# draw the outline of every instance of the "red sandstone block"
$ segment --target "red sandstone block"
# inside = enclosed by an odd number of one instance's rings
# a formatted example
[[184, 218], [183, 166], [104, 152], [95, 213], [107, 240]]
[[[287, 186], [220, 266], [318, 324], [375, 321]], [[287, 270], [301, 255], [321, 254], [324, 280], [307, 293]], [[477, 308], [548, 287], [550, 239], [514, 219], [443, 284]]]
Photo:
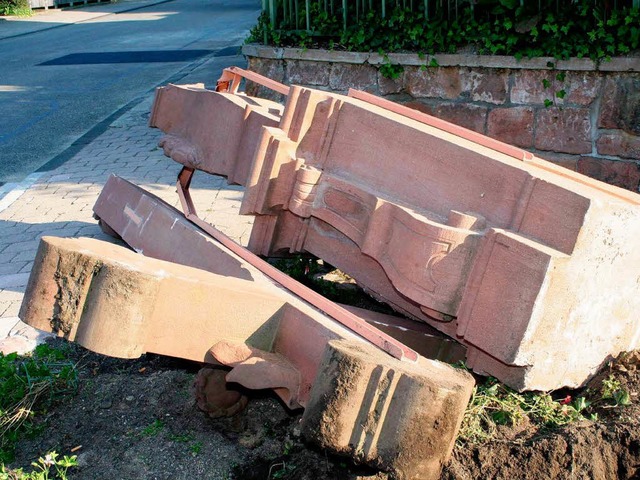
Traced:
[[574, 104], [588, 106], [597, 98], [602, 85], [602, 77], [595, 73], [589, 72], [564, 72], [566, 80], [562, 81], [555, 79], [556, 72], [554, 75], [555, 80], [551, 85], [556, 92], [564, 90], [566, 94], [563, 99], [556, 97], [556, 100], [561, 102], [561, 104]]
[[551, 74], [547, 71], [535, 70], [519, 70], [513, 74], [513, 85], [511, 89], [510, 98], [511, 102], [515, 104], [530, 104], [543, 105], [546, 99], [552, 100], [554, 95], [550, 88], [545, 88], [544, 81], [550, 81]]
[[485, 107], [472, 104], [443, 102], [432, 104], [427, 104], [417, 101], [412, 101], [404, 105], [417, 110], [480, 133], [484, 133], [485, 127], [486, 117], [488, 109]]
[[369, 64], [361, 65], [355, 65], [333, 64], [330, 71], [329, 86], [335, 90], [347, 90], [350, 88], [375, 92], [377, 85], [377, 69]]
[[258, 137], [263, 126], [276, 126], [279, 122], [283, 106], [268, 100], [206, 90], [203, 85], [199, 85], [179, 86], [171, 85], [157, 89], [150, 119], [150, 126], [159, 128], [167, 134], [159, 141], [166, 155], [186, 166], [227, 177], [230, 183], [244, 184], [249, 171], [251, 158], [256, 147]]
[[622, 132], [616, 132], [618, 133], [603, 134], [599, 137], [596, 143], [597, 149], [599, 154], [617, 156], [632, 159], [640, 159], [640, 136], [635, 136]]
[[363, 463], [373, 464], [384, 470], [393, 472], [398, 480], [423, 479], [438, 479], [442, 466], [450, 456], [441, 452], [451, 450], [463, 415], [472, 387], [466, 376], [444, 364], [420, 362], [412, 365], [382, 358], [380, 352], [367, 345], [355, 345], [340, 341], [330, 341], [325, 352], [318, 376], [311, 393], [311, 398], [301, 421], [301, 432], [306, 439]]
[[533, 144], [533, 127], [534, 115], [532, 107], [515, 107], [511, 108], [497, 108], [490, 111], [487, 120], [487, 135], [510, 144], [525, 148], [530, 148]]
[[[639, 301], [636, 265], [640, 265], [640, 252], [630, 246], [640, 233], [640, 197], [594, 181], [535, 158], [522, 161], [526, 154], [452, 128], [439, 128], [399, 109], [386, 109], [374, 98], [368, 102], [324, 92], [293, 88], [280, 127], [264, 129], [240, 212], [257, 215], [249, 247], [264, 255], [284, 251], [313, 253], [354, 277], [373, 294], [409, 316], [424, 321], [465, 343], [474, 359], [474, 368], [491, 373], [509, 372], [508, 381], [518, 389], [548, 389], [583, 383], [611, 353], [632, 348], [640, 339], [640, 325], [627, 302]], [[555, 129], [569, 128], [576, 119], [588, 121], [587, 109], [568, 108], [542, 112], [557, 115]], [[617, 308], [616, 327], [592, 337], [594, 318], [609, 318], [611, 310]], [[619, 273], [630, 267], [628, 276]]]
[[[396, 474], [397, 479], [438, 479], [442, 465], [448, 460], [475, 381], [470, 375], [445, 364], [418, 357], [416, 362], [398, 361], [363, 341], [293, 295], [259, 276], [247, 279], [215, 274], [139, 255], [127, 249], [92, 239], [67, 239], [43, 237], [22, 306], [21, 317], [31, 326], [52, 332], [102, 354], [132, 359], [148, 351], [198, 361], [216, 362], [233, 367], [225, 379], [253, 389], [273, 388], [289, 408], [308, 407], [301, 426], [308, 439], [336, 453], [351, 454], [361, 461]], [[198, 399], [199, 405], [220, 414], [220, 408], [233, 414], [243, 397], [224, 398], [224, 381], [216, 387], [205, 380]]]
[[443, 68], [432, 68], [422, 69], [418, 67], [406, 67], [405, 72], [405, 87], [408, 93], [415, 98], [430, 98], [453, 99], [458, 98], [462, 92], [468, 90], [467, 81], [464, 76], [459, 74], [459, 69], [455, 67]]
[[612, 160], [590, 157], [581, 157], [577, 164], [577, 171], [592, 178], [636, 192], [640, 192], [640, 164], [636, 162]]
[[402, 72], [398, 78], [394, 79], [388, 78], [383, 75], [379, 70], [378, 72], [378, 86], [380, 95], [387, 95], [399, 93], [403, 90], [404, 86], [404, 72]]
[[536, 114], [535, 148], [542, 150], [548, 150], [561, 153], [583, 154], [592, 152], [590, 112], [587, 108], [558, 108], [552, 107], [538, 110]]
[[329, 84], [329, 74], [330, 70], [326, 64], [315, 62], [305, 61], [299, 60], [301, 61], [288, 61], [286, 64], [286, 77], [289, 84], [302, 85], [310, 85], [325, 86]]
[[608, 77], [605, 83], [603, 91], [603, 96], [598, 123], [599, 128], [616, 129], [621, 129], [631, 134], [640, 135], [640, 78], [636, 78], [617, 75]]
[[485, 102], [495, 104], [503, 104], [506, 100], [508, 84], [508, 74], [503, 71], [492, 72], [488, 69], [483, 71], [475, 71], [470, 74], [469, 84], [471, 100], [479, 102]]
[[587, 106], [591, 104], [596, 97], [600, 89], [602, 81], [596, 73], [549, 70], [520, 70], [513, 74], [514, 83], [511, 90], [511, 103], [544, 105], [546, 101], [550, 101], [557, 105], [575, 104]]

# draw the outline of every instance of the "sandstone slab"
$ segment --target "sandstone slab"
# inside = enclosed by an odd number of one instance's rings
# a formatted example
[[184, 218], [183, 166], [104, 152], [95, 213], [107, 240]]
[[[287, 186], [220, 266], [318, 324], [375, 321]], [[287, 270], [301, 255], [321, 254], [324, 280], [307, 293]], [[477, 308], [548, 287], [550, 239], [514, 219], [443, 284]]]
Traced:
[[[263, 129], [240, 212], [256, 216], [249, 247], [264, 256], [285, 252], [310, 252], [335, 265], [400, 312], [426, 322], [468, 345], [470, 364], [479, 371], [497, 376], [508, 370], [507, 382], [518, 389], [549, 389], [582, 384], [610, 354], [636, 347], [640, 338], [638, 320], [633, 313], [638, 296], [639, 254], [631, 245], [640, 228], [640, 197], [575, 174], [501, 143], [389, 103], [360, 93], [356, 99], [294, 86], [291, 90], [280, 127]], [[611, 321], [612, 328], [594, 334], [597, 324]], [[562, 115], [577, 113], [567, 108]]]
[[[348, 401], [351, 411], [372, 411], [371, 399], [361, 388], [368, 382], [373, 388], [384, 389], [388, 383], [365, 379], [366, 371], [386, 371], [386, 378], [397, 376], [397, 385], [387, 388], [382, 398], [393, 407], [377, 411], [378, 434], [368, 440], [367, 454], [359, 459], [380, 468], [396, 472], [400, 478], [438, 478], [441, 465], [448, 459], [474, 382], [470, 376], [447, 365], [419, 357], [417, 363], [396, 360], [360, 339], [343, 327], [264, 278], [248, 280], [230, 277], [142, 256], [124, 248], [91, 239], [68, 239], [43, 236], [29, 282], [20, 315], [27, 324], [59, 335], [99, 353], [132, 359], [147, 351], [199, 361], [213, 361], [233, 367], [225, 379], [253, 389], [272, 388], [291, 409], [313, 405], [313, 419], [302, 425], [316, 433], [311, 440], [338, 453], [350, 453], [352, 438], [344, 433], [358, 431], [360, 427], [345, 409], [340, 424], [333, 423], [335, 402], [328, 401], [326, 387], [337, 352], [343, 355], [337, 367], [355, 361], [364, 375], [354, 377], [340, 392]], [[216, 385], [216, 377], [208, 375], [204, 397], [198, 397], [201, 408], [211, 406], [218, 415], [221, 408], [231, 413], [241, 407], [242, 397]], [[413, 429], [428, 448], [415, 452], [415, 436], [398, 434]]]

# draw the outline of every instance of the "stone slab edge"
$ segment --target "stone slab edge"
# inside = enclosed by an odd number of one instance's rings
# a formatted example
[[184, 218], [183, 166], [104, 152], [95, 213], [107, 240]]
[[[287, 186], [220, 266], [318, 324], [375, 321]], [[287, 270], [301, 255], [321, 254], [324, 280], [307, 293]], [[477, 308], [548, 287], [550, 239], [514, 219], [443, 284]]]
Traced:
[[[544, 57], [519, 60], [512, 56], [456, 54], [419, 55], [417, 54], [389, 53], [387, 57], [391, 63], [410, 66], [429, 66], [434, 59], [439, 67], [453, 66], [491, 68], [526, 69], [553, 69], [571, 71], [640, 72], [640, 57], [615, 57], [608, 61], [596, 62], [587, 58], [573, 58], [566, 60], [558, 60], [552, 57]], [[249, 44], [242, 47], [242, 52], [245, 56], [281, 60], [296, 60], [337, 63], [381, 65], [388, 62], [383, 56], [377, 53], [334, 51], [315, 49], [281, 48]]]

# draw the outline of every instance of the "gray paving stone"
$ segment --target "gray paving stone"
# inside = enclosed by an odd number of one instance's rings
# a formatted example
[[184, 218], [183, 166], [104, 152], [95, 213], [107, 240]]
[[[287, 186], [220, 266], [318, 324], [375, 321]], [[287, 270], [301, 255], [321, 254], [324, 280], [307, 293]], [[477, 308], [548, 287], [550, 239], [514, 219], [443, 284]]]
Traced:
[[0, 288], [5, 289], [20, 287], [25, 287], [28, 281], [29, 274], [22, 273], [13, 274], [5, 275], [0, 276]]

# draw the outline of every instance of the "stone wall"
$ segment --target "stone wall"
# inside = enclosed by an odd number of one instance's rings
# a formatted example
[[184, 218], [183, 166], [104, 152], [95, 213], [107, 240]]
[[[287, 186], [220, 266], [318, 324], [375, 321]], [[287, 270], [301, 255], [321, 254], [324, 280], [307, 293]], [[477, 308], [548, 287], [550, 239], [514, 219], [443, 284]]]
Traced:
[[528, 150], [540, 157], [600, 180], [638, 192], [640, 188], [640, 57], [618, 58], [597, 64], [587, 58], [562, 61], [546, 58], [518, 61], [512, 57], [465, 55], [441, 55], [427, 57], [410, 54], [389, 54], [391, 63], [403, 65], [404, 71], [397, 79], [391, 80], [381, 75], [380, 68], [387, 60], [377, 54], [277, 48], [246, 45], [242, 51], [248, 58], [250, 69], [281, 82], [346, 93], [350, 87], [380, 95], [465, 127]]

